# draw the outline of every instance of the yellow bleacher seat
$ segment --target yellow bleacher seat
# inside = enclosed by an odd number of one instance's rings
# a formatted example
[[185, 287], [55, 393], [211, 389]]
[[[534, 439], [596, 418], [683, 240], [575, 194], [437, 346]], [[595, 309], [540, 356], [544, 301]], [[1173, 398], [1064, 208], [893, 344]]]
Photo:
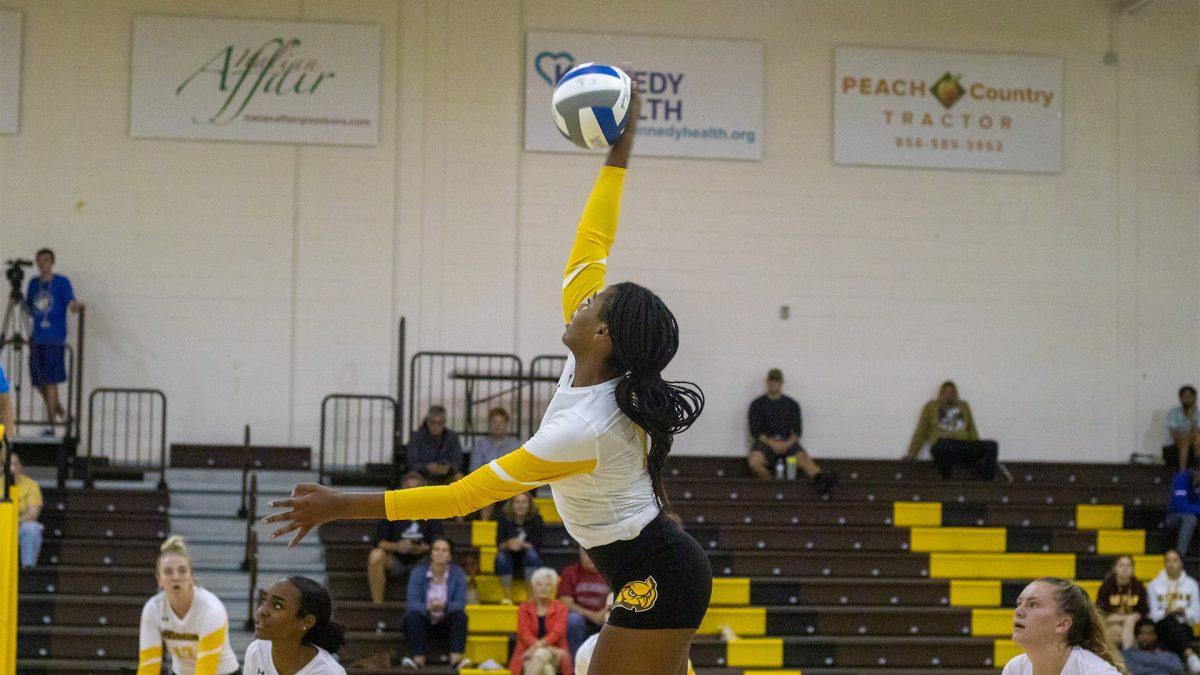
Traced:
[[940, 527], [942, 523], [942, 506], [940, 502], [894, 502], [893, 507], [893, 525], [899, 527]]
[[987, 609], [980, 608], [972, 610], [971, 635], [978, 637], [1010, 637], [1013, 629], [1013, 610], [1007, 608], [999, 609]]
[[750, 639], [739, 639], [731, 641], [726, 644], [727, 654], [726, 662], [729, 667], [757, 667], [778, 668], [782, 666], [783, 654], [783, 641], [779, 638], [752, 638]]
[[698, 630], [699, 634], [718, 634], [722, 625], [728, 625], [737, 635], [754, 637], [764, 635], [766, 630], [766, 609], [762, 607], [710, 607], [707, 612]]
[[1006, 551], [1007, 537], [1006, 528], [960, 527], [913, 527], [910, 532], [910, 549], [915, 552], [991, 552], [1002, 553]]
[[546, 524], [562, 524], [562, 519], [557, 510], [552, 498], [536, 498], [534, 500], [538, 510]]
[[[501, 602], [504, 596], [502, 587], [497, 576], [487, 574], [479, 574], [474, 578], [480, 604], [496, 604]], [[524, 580], [514, 580], [512, 588], [512, 599], [514, 603], [518, 604], [527, 600], [529, 596], [528, 585]]]
[[471, 545], [475, 547], [492, 547], [494, 552], [494, 548], [496, 544], [497, 528], [497, 523], [494, 521], [477, 520], [472, 522], [471, 541]]
[[961, 607], [997, 607], [1001, 604], [1002, 594], [1001, 582], [997, 580], [974, 580], [952, 579], [950, 589], [950, 605]]
[[470, 635], [467, 642], [465, 655], [476, 663], [481, 663], [489, 659], [501, 664], [507, 664], [509, 655], [509, 640], [508, 636]]
[[1129, 530], [1117, 529], [1115, 530], [1101, 530], [1097, 531], [1096, 550], [1098, 554], [1112, 555], [1127, 554], [1145, 554], [1146, 534], [1145, 530]]
[[1043, 576], [1070, 578], [1075, 575], [1076, 559], [1075, 554], [1001, 553], [930, 553], [930, 577], [956, 579], [985, 579], [999, 577], [1005, 579], [1031, 579]]
[[1076, 528], [1082, 530], [1122, 529], [1124, 525], [1124, 510], [1122, 505], [1095, 505], [1081, 504], [1076, 506]]
[[717, 606], [728, 606], [747, 605], [750, 601], [750, 578], [714, 578], [710, 605]]
[[474, 634], [501, 633], [507, 634], [515, 633], [517, 629], [517, 605], [477, 605], [467, 605], [466, 610], [468, 617], [469, 633]]
[[994, 644], [993, 665], [997, 668], [1001, 668], [1009, 661], [1013, 658], [1023, 653], [1023, 650], [1010, 639], [997, 639]]

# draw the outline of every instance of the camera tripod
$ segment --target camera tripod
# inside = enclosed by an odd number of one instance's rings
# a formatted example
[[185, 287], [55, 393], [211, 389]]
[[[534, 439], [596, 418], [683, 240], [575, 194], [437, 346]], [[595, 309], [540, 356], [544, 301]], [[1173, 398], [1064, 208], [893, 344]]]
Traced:
[[[8, 362], [3, 364], [8, 372], [13, 390], [14, 403], [20, 408], [21, 391], [23, 379], [19, 374], [25, 362], [22, 356], [25, 347], [30, 344], [33, 319], [21, 290], [21, 283], [25, 277], [22, 267], [29, 266], [29, 261], [17, 259], [9, 261], [5, 275], [10, 284], [10, 291], [0, 328], [0, 354], [3, 354], [4, 348], [11, 345]], [[17, 433], [15, 428], [12, 433]]]

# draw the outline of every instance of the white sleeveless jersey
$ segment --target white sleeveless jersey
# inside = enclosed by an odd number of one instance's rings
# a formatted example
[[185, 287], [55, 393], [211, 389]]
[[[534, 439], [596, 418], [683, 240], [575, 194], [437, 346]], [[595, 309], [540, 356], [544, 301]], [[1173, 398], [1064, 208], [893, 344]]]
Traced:
[[613, 395], [618, 379], [588, 387], [572, 387], [576, 359], [570, 355], [538, 432], [523, 446], [534, 456], [551, 462], [577, 462], [593, 460], [597, 463], [593, 471], [565, 477], [550, 484], [555, 504], [569, 534], [586, 549], [635, 537], [660, 513], [645, 464], [650, 438], [620, 410]]
[[[256, 640], [247, 647], [243, 669], [244, 675], [279, 675], [274, 665], [271, 653], [272, 643], [266, 640]], [[318, 653], [312, 660], [296, 673], [296, 675], [346, 675], [346, 671], [330, 653], [316, 646]]]

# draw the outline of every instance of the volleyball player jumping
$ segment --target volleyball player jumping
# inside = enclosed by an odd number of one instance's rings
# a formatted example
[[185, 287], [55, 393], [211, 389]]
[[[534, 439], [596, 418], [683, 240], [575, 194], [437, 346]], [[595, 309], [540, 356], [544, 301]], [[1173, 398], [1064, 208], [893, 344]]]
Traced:
[[551, 484], [555, 505], [570, 535], [583, 545], [611, 586], [615, 596], [612, 612], [598, 639], [589, 672], [602, 674], [655, 675], [687, 673], [689, 647], [707, 609], [711, 593], [711, 567], [703, 549], [663, 512], [670, 506], [662, 481], [663, 466], [675, 435], [687, 429], [703, 411], [704, 395], [694, 384], [666, 382], [660, 374], [678, 351], [677, 320], [657, 294], [628, 281], [605, 288], [606, 261], [615, 238], [622, 188], [635, 134], [640, 102], [634, 90], [625, 132], [610, 150], [584, 210], [564, 274], [562, 297], [566, 328], [562, 338], [570, 353], [556, 392], [535, 435], [521, 447], [449, 485], [394, 490], [383, 493], [340, 493], [320, 485], [299, 484], [291, 497], [270, 503], [290, 510], [266, 517], [265, 522], [285, 523], [272, 537], [294, 532], [293, 545], [317, 525], [336, 519], [423, 519], [462, 516], [542, 484]]

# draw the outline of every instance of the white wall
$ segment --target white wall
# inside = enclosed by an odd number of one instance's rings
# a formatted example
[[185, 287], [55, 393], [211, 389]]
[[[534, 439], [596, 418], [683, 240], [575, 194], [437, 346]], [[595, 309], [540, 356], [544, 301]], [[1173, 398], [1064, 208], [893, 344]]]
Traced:
[[[26, 14], [21, 134], [0, 137], [0, 252], [7, 257], [50, 244], [89, 307], [87, 378], [91, 385], [154, 385], [169, 392], [172, 440], [233, 441], [248, 421], [260, 442], [316, 443], [317, 403], [331, 390], [387, 393], [395, 388], [394, 321], [409, 317], [409, 349], [514, 350], [523, 356], [560, 351], [557, 294], [563, 256], [600, 158], [521, 152], [524, 31], [536, 29], [755, 39], [766, 45], [765, 151], [762, 163], [635, 159], [610, 277], [637, 280], [660, 292], [680, 318], [684, 345], [668, 376], [698, 380], [709, 394], [706, 415], [676, 446], [682, 453], [723, 454], [745, 449], [744, 411], [768, 367], [781, 366], [806, 411], [806, 443], [817, 456], [899, 456], [922, 403], [949, 376], [972, 403], [983, 434], [999, 439], [1004, 457], [1115, 460], [1161, 443], [1160, 418], [1180, 382], [1200, 380], [1200, 288], [1196, 273], [1200, 241], [1200, 6], [1193, 0], [1162, 0], [1112, 25], [1120, 65], [1101, 63], [1111, 41], [1108, 2], [841, 0], [790, 2], [314, 1], [219, 2], [3, 0]], [[133, 13], [375, 21], [385, 30], [381, 145], [371, 149], [133, 140], [127, 134], [130, 27]], [[1056, 54], [1065, 58], [1065, 171], [1053, 176], [839, 167], [831, 165], [831, 58], [837, 43]]]

